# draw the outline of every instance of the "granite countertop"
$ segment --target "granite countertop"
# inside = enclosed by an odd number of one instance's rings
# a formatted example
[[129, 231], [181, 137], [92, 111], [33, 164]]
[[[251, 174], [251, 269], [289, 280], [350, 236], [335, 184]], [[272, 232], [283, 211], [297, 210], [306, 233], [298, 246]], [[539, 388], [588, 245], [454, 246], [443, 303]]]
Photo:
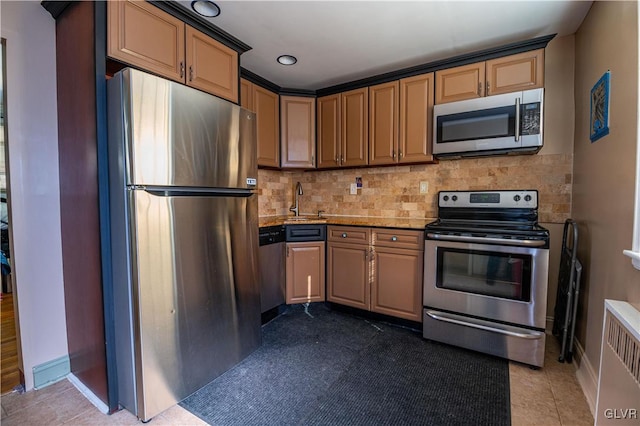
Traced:
[[356, 226], [381, 227], [407, 229], [423, 230], [427, 224], [435, 220], [435, 218], [416, 219], [408, 218], [396, 218], [364, 217], [336, 216], [326, 215], [321, 217], [311, 216], [303, 216], [304, 220], [297, 220], [292, 216], [271, 216], [259, 218], [259, 226], [262, 227], [280, 225], [311, 224], [344, 225]]

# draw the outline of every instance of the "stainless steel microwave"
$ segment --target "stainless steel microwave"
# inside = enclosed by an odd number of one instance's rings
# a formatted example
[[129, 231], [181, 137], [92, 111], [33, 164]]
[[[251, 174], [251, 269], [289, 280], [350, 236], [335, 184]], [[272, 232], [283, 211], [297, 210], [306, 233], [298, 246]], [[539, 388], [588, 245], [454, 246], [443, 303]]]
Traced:
[[514, 153], [535, 153], [543, 146], [543, 103], [544, 89], [535, 89], [437, 105], [434, 106], [433, 154], [442, 159], [459, 157]]

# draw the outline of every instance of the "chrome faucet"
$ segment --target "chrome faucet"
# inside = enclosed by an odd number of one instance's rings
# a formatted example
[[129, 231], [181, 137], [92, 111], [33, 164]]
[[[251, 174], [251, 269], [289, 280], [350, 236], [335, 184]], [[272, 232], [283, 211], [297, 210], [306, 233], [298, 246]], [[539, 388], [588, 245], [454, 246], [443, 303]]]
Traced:
[[294, 216], [299, 216], [299, 196], [303, 195], [303, 193], [302, 186], [300, 182], [297, 182], [295, 193], [295, 205], [290, 207], [290, 211], [294, 212]]

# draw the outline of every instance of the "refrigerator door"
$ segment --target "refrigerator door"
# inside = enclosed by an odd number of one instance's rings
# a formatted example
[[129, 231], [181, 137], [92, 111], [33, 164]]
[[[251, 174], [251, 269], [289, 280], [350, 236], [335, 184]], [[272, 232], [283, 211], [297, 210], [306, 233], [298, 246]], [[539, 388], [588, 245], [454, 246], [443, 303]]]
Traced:
[[124, 131], [125, 142], [126, 184], [132, 185], [237, 188], [255, 189], [257, 173], [255, 114], [234, 104], [192, 88], [133, 69], [127, 69], [113, 77], [121, 79], [120, 92], [125, 120]]
[[134, 357], [137, 415], [143, 420], [147, 420], [178, 402], [211, 381], [259, 347], [261, 343], [260, 318], [260, 296], [257, 261], [258, 234], [257, 215], [257, 195], [250, 192], [235, 196], [215, 196], [181, 191], [176, 194], [164, 191], [130, 190], [130, 196], [132, 248], [131, 253], [134, 275], [132, 279], [133, 304], [139, 306], [133, 317], [133, 330], [139, 347]]

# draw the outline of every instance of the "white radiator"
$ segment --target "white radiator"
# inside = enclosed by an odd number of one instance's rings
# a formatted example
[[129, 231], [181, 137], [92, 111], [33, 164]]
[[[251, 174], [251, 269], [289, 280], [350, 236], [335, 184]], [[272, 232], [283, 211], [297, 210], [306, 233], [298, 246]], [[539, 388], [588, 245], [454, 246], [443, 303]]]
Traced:
[[599, 373], [595, 421], [595, 425], [640, 425], [640, 312], [627, 302], [609, 300], [605, 300], [605, 310]]

